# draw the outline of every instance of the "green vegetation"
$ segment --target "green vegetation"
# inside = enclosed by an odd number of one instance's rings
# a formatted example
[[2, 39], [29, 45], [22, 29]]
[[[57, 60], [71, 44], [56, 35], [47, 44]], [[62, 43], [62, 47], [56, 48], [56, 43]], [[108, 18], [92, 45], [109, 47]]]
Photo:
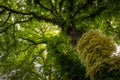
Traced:
[[119, 71], [120, 66], [119, 55], [112, 55], [115, 50], [115, 44], [120, 45], [120, 9], [120, 0], [0, 0], [0, 80], [4, 79], [13, 80], [119, 80], [120, 70]]
[[89, 75], [91, 80], [119, 80], [120, 78], [119, 79], [120, 73], [120, 65], [119, 60], [120, 62], [120, 57], [118, 56], [113, 56], [113, 53], [115, 50], [116, 49], [114, 44], [111, 39], [112, 38], [107, 37], [102, 34], [97, 30], [90, 30], [90, 31], [85, 33], [79, 41], [78, 44], [79, 57], [82, 62], [86, 67], [86, 71], [87, 75]]

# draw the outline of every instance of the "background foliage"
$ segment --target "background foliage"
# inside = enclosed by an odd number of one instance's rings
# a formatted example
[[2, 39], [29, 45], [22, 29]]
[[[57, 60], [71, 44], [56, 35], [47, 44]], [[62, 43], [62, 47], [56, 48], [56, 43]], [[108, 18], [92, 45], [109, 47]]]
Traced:
[[[92, 44], [86, 48], [85, 46], [89, 45], [86, 40], [83, 47], [82, 45], [81, 48], [92, 50], [93, 53], [96, 53], [98, 48], [94, 49], [90, 49], [91, 45], [93, 46], [100, 44], [100, 55], [103, 54], [105, 59], [103, 62], [105, 62], [104, 66], [101, 65], [101, 61], [94, 64], [100, 64], [96, 69], [102, 68], [102, 72], [98, 70], [98, 72], [94, 74], [94, 79], [98, 79], [103, 80], [104, 77], [107, 80], [108, 76], [113, 76], [112, 80], [119, 80], [119, 70], [118, 66], [119, 62], [119, 55], [113, 57], [109, 59], [105, 57], [108, 57], [115, 49], [113, 44], [110, 39], [104, 36], [109, 36], [113, 38], [114, 43], [120, 45], [120, 26], [119, 28], [120, 22], [120, 0], [0, 0], [0, 57], [0, 77], [1, 79], [20, 80], [88, 80], [92, 79], [90, 73], [86, 77], [86, 73], [87, 73], [93, 69], [87, 67], [91, 64], [93, 66], [88, 58], [92, 57], [85, 58], [87, 57], [82, 57], [78, 58], [78, 55], [76, 44], [82, 44], [79, 40], [84, 32], [90, 33], [85, 38], [91, 40], [95, 36], [89, 32], [91, 29], [95, 29], [99, 30], [104, 34], [99, 34], [99, 32], [93, 33], [96, 34], [95, 42], [94, 39]], [[89, 55], [86, 50], [84, 54]], [[104, 53], [103, 48], [107, 49]], [[89, 64], [86, 64], [86, 58]], [[99, 56], [95, 54], [91, 56], [97, 56]], [[97, 57], [102, 59], [104, 57]], [[109, 71], [105, 69], [112, 69]], [[109, 53], [109, 49], [112, 51]], [[80, 54], [79, 55], [82, 55], [82, 51]], [[110, 65], [116, 64], [113, 66]], [[110, 66], [113, 68], [109, 68]], [[84, 42], [84, 37], [83, 40]]]

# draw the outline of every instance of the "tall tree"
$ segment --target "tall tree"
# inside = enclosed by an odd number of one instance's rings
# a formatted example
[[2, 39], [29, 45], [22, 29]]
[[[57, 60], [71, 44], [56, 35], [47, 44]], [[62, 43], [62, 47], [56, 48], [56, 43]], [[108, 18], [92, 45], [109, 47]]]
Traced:
[[[120, 7], [119, 2], [120, 4], [119, 0], [65, 0], [1, 0], [0, 3], [0, 36], [1, 40], [0, 41], [1, 45], [0, 50], [1, 57], [0, 58], [1, 59], [0, 64], [2, 67], [0, 68], [0, 72], [2, 75], [4, 74], [9, 76], [10, 73], [15, 71], [15, 76], [10, 76], [12, 80], [16, 80], [16, 78], [26, 80], [31, 80], [35, 79], [37, 80], [41, 79], [45, 80], [49, 79], [50, 80], [56, 79], [57, 80], [59, 79], [64, 80], [82, 80], [89, 79], [89, 77], [85, 79], [85, 67], [80, 63], [79, 63], [76, 50], [76, 45], [79, 38], [81, 38], [82, 34], [87, 31], [91, 29], [98, 29], [100, 30], [107, 35], [111, 35], [117, 43], [120, 43], [120, 35], [119, 37], [120, 32], [119, 21], [120, 13], [119, 9]], [[39, 65], [39, 70], [35, 67]], [[72, 75], [76, 73], [74, 72], [78, 73], [76, 75]], [[73, 53], [74, 55], [70, 54], [68, 53]], [[57, 77], [53, 76], [56, 74]], [[81, 66], [78, 68], [76, 67]], [[83, 75], [80, 74], [83, 73]], [[71, 45], [68, 44], [70, 43]], [[63, 58], [65, 59], [60, 59]]]

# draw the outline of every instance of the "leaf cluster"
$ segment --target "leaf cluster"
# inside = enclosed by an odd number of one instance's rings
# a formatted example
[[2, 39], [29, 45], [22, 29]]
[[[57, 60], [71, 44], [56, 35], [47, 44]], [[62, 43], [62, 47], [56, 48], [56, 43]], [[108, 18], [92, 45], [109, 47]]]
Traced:
[[114, 51], [115, 53], [116, 48], [111, 38], [107, 37], [100, 32], [101, 31], [95, 30], [91, 30], [87, 32], [86, 32], [78, 42], [77, 48], [79, 53], [79, 58], [81, 61], [86, 67], [87, 75], [90, 76], [91, 80], [100, 80], [102, 79], [107, 80], [108, 77], [109, 79], [109, 75], [112, 75], [114, 78], [111, 77], [112, 80], [115, 80], [113, 79], [117, 76], [114, 76], [114, 72], [117, 72], [118, 74], [116, 79], [118, 80], [119, 74], [120, 73], [119, 68], [120, 64], [119, 62], [120, 58], [118, 57], [113, 57], [112, 55]]

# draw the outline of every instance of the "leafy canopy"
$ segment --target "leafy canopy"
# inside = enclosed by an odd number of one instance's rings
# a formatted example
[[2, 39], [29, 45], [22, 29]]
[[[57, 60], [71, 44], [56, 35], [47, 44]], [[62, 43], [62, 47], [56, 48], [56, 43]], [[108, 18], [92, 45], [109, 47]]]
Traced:
[[[78, 55], [78, 52], [76, 52], [76, 45], [78, 40], [82, 35], [84, 33], [92, 29], [98, 29], [104, 34], [107, 36], [112, 36], [114, 41], [119, 44], [120, 42], [120, 26], [119, 28], [120, 22], [120, 9], [120, 1], [118, 0], [0, 0], [0, 56], [0, 74], [2, 78], [7, 78], [13, 80], [49, 80], [85, 80], [89, 80], [89, 74], [87, 78], [85, 74], [87, 72], [86, 67], [87, 68], [85, 64], [87, 63], [82, 61], [82, 57], [79, 61]], [[110, 46], [111, 41], [107, 38], [106, 37], [102, 37], [102, 35], [98, 32], [97, 34], [103, 39], [102, 41], [98, 40], [96, 40], [98, 38], [97, 35], [95, 40], [96, 41], [95, 45], [98, 42], [102, 46], [98, 46], [94, 49], [96, 50], [89, 49], [89, 47], [94, 46], [94, 43], [87, 47], [85, 47], [96, 54], [98, 48], [100, 47], [100, 52], [96, 55], [95, 56], [101, 55], [101, 53], [105, 57], [110, 55], [114, 49], [112, 48], [115, 46]], [[102, 48], [108, 49], [108, 47], [103, 46], [104, 40], [105, 40], [106, 45], [110, 47], [111, 51], [111, 53], [110, 54], [108, 50], [103, 51]], [[114, 61], [112, 62], [117, 64], [117, 59], [116, 61], [110, 58], [110, 59], [105, 61], [106, 63], [112, 60]], [[107, 43], [106, 38], [108, 41]], [[86, 45], [87, 46], [87, 43], [85, 43]], [[88, 38], [90, 38], [89, 35]], [[86, 57], [85, 60], [87, 59]], [[115, 73], [117, 72], [116, 70]]]

